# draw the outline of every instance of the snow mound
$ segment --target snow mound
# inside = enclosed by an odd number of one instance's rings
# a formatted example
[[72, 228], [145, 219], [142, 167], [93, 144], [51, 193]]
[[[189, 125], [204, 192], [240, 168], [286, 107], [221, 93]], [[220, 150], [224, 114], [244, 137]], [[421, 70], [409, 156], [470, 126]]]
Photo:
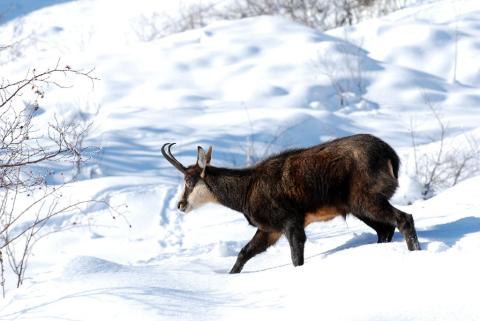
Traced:
[[109, 261], [100, 258], [89, 256], [78, 256], [69, 261], [65, 266], [63, 272], [63, 276], [71, 277], [91, 274], [108, 273], [122, 272], [130, 270], [128, 268], [122, 265]]
[[214, 246], [210, 253], [211, 253], [212, 256], [225, 257], [235, 256], [235, 258], [238, 254], [238, 243], [236, 242], [228, 242], [218, 241]]
[[434, 242], [430, 242], [427, 246], [427, 250], [430, 252], [436, 253], [443, 252], [449, 249], [449, 246], [443, 242], [439, 242], [435, 241]]

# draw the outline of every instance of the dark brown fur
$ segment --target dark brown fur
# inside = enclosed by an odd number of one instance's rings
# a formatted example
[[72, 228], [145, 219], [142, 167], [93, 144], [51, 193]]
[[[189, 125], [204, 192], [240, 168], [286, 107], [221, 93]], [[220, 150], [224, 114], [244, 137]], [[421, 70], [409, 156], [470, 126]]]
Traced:
[[[179, 209], [186, 209], [189, 196], [199, 181], [205, 184], [214, 199], [223, 205], [243, 213], [250, 224], [259, 228], [253, 238], [241, 251], [230, 273], [238, 273], [249, 259], [275, 243], [283, 233], [290, 243], [293, 265], [303, 265], [303, 249], [306, 238], [304, 230], [305, 226], [315, 221], [326, 221], [338, 215], [352, 214], [374, 229], [378, 235], [378, 242], [390, 242], [396, 226], [404, 236], [409, 250], [420, 250], [412, 216], [393, 207], [389, 202], [398, 185], [399, 158], [393, 149], [385, 142], [371, 135], [363, 134], [341, 138], [309, 148], [290, 150], [271, 157], [250, 168], [240, 169], [231, 169], [209, 166], [211, 150], [203, 167], [198, 163], [185, 169], [186, 186], [183, 198], [179, 203]], [[203, 151], [199, 147], [199, 160]]]

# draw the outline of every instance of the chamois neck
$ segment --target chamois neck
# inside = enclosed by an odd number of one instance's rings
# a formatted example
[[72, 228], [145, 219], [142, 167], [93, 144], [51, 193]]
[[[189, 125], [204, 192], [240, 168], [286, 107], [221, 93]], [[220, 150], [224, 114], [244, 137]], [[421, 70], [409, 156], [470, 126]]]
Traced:
[[232, 169], [209, 166], [206, 170], [205, 181], [207, 185], [219, 202], [223, 205], [239, 212], [244, 212], [245, 203], [251, 181], [252, 173], [252, 169]]

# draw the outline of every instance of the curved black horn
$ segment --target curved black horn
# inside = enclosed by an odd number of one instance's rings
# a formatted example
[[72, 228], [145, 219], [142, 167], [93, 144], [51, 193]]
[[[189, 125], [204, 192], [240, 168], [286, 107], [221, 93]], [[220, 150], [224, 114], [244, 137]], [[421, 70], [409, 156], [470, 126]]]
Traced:
[[[168, 161], [176, 168], [183, 173], [185, 173], [186, 169], [179, 161], [175, 159], [171, 152], [171, 147], [176, 144], [174, 143], [166, 143], [162, 146], [161, 150], [162, 154], [166, 159]], [[165, 149], [168, 145], [168, 151], [165, 151]]]

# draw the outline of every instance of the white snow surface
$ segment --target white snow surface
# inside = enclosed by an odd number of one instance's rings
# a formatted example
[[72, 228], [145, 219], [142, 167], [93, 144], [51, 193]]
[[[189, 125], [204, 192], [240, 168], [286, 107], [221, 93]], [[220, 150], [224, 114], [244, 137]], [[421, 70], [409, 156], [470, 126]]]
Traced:
[[[480, 1], [446, 0], [410, 8], [353, 26], [322, 33], [277, 17], [261, 17], [212, 23], [208, 26], [148, 42], [141, 41], [133, 30], [139, 16], [158, 9], [159, 3], [144, 1], [127, 2], [82, 0], [50, 6], [0, 25], [2, 44], [25, 38], [20, 51], [0, 51], [1, 76], [13, 80], [32, 68], [43, 69], [59, 63], [87, 69], [95, 66], [96, 85], [74, 78], [72, 89], [49, 88], [35, 122], [40, 129], [55, 114], [66, 117], [78, 109], [94, 118], [95, 124], [87, 143], [101, 148], [101, 152], [86, 164], [79, 182], [67, 185], [67, 199], [105, 199], [124, 213], [113, 220], [111, 213], [101, 206], [90, 206], [83, 211], [56, 218], [45, 230], [52, 231], [75, 224], [79, 227], [49, 235], [35, 245], [24, 285], [15, 290], [13, 275], [7, 275], [7, 297], [0, 301], [0, 320], [254, 320], [269, 319], [397, 321], [416, 320], [452, 321], [480, 320], [477, 292], [480, 287], [480, 176], [471, 177], [423, 202], [413, 170], [410, 128], [414, 122], [419, 150], [431, 148], [440, 130], [425, 100], [433, 104], [448, 128], [446, 139], [454, 142], [463, 137], [480, 141]], [[161, 157], [160, 148], [164, 142], [178, 142], [172, 151], [185, 165], [195, 162], [197, 145], [213, 146], [213, 163], [218, 166], [244, 167], [247, 153], [253, 146], [255, 160], [286, 148], [314, 145], [336, 137], [365, 132], [379, 136], [392, 145], [402, 158], [400, 188], [392, 201], [403, 210], [413, 214], [423, 252], [409, 252], [402, 236], [397, 231], [391, 244], [376, 244], [376, 233], [353, 217], [308, 226], [304, 267], [292, 267], [288, 243], [283, 237], [274, 247], [250, 260], [239, 275], [228, 275], [238, 253], [255, 232], [241, 214], [217, 205], [208, 205], [184, 216], [175, 209], [182, 189], [182, 176]], [[346, 82], [343, 107], [325, 72], [325, 65], [335, 66], [332, 72], [338, 80], [352, 76], [345, 60], [357, 65], [361, 81]], [[458, 46], [457, 72], [454, 79], [455, 40]], [[49, 169], [68, 172], [68, 163]]]

